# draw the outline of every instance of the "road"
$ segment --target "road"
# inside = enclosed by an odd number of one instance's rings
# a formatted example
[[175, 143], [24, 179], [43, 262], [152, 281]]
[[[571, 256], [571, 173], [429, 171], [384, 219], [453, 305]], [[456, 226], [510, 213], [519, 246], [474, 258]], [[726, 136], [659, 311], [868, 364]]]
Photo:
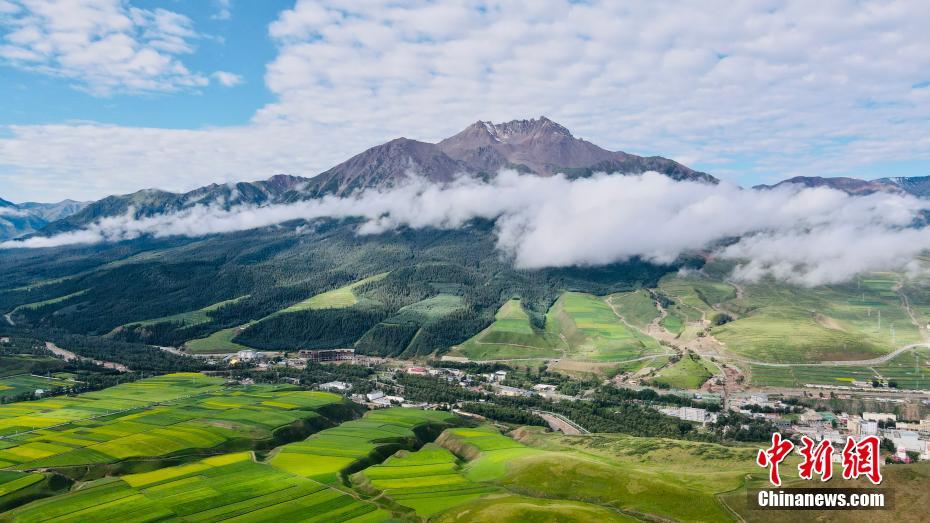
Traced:
[[122, 364], [97, 360], [80, 356], [70, 351], [61, 348], [51, 342], [46, 342], [46, 348], [54, 354], [60, 356], [67, 361], [74, 360], [79, 360], [90, 361], [98, 365], [117, 370], [121, 372], [127, 372], [131, 369]]
[[737, 360], [755, 365], [773, 367], [826, 366], [865, 366], [880, 365], [888, 362], [903, 353], [919, 348], [926, 348], [930, 347], [930, 343], [918, 343], [905, 346], [883, 356], [877, 358], [865, 360], [825, 361], [817, 363], [780, 363], [762, 362], [744, 359]]

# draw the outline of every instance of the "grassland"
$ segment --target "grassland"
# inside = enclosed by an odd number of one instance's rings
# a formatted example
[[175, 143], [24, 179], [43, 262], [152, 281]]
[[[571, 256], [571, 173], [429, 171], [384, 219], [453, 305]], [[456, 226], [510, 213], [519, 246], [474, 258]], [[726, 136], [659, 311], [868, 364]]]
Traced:
[[461, 472], [458, 460], [451, 452], [433, 443], [429, 443], [416, 452], [400, 451], [381, 464], [366, 469], [353, 476], [353, 484], [359, 489], [374, 495], [382, 495], [388, 497], [401, 506], [411, 509], [420, 517], [429, 517], [492, 492], [497, 492], [501, 489], [468, 480]]
[[[496, 314], [494, 323], [458, 347], [454, 348], [450, 355], [463, 356], [473, 360], [486, 360], [560, 357], [561, 343], [556, 333], [535, 329], [531, 324], [528, 316], [519, 299], [511, 299], [504, 303]], [[547, 318], [547, 330], [552, 324]]]
[[[890, 352], [895, 347], [920, 341], [922, 337], [902, 304], [902, 298], [897, 290], [901, 277], [888, 273], [865, 275], [852, 283], [810, 289], [769, 282], [746, 284], [743, 298], [730, 301], [725, 306], [741, 316], [735, 321], [713, 329], [715, 337], [726, 344], [731, 352], [756, 361], [787, 363], [812, 363], [821, 361], [870, 359]], [[894, 324], [894, 339], [890, 333]]]
[[676, 389], [697, 389], [718, 370], [713, 364], [697, 356], [689, 354], [681, 357], [678, 361], [664, 367], [651, 380], [657, 384]]
[[169, 457], [184, 453], [211, 453], [235, 447], [251, 448], [258, 441], [272, 441], [278, 429], [300, 423], [319, 426], [330, 423], [317, 411], [343, 402], [341, 397], [327, 393], [279, 389], [272, 386], [254, 386], [237, 390], [222, 390], [222, 380], [195, 374], [176, 374], [143, 380], [73, 397], [59, 397], [0, 406], [0, 434], [4, 448], [0, 452], [0, 466], [20, 470], [55, 468], [67, 472], [69, 468], [82, 467], [77, 473], [84, 474], [87, 466], [100, 466], [144, 458]]
[[233, 299], [222, 301], [194, 311], [181, 313], [169, 316], [146, 320], [125, 325], [122, 327], [142, 327], [155, 325], [161, 323], [176, 323], [185, 326], [192, 326], [210, 322], [211, 320], [210, 313], [229, 305], [236, 304], [249, 297], [249, 295], [237, 297]]
[[357, 288], [369, 283], [375, 282], [384, 278], [389, 273], [385, 272], [355, 282], [351, 284], [316, 295], [308, 299], [293, 305], [280, 311], [275, 314], [283, 314], [311, 309], [342, 308], [350, 307], [358, 303], [358, 298], [354, 292]]
[[751, 365], [752, 384], [758, 386], [801, 387], [807, 384], [815, 384], [849, 386], [854, 381], [869, 381], [877, 379], [887, 382], [894, 381], [899, 389], [930, 390], [930, 349], [921, 348], [901, 354], [884, 364], [869, 367], [861, 366], [830, 366], [826, 365], [810, 366], [789, 366], [777, 367], [757, 365]]
[[417, 440], [416, 430], [432, 425], [444, 425], [452, 422], [456, 416], [440, 411], [426, 411], [414, 409], [389, 409], [368, 412], [364, 418], [346, 422], [336, 427], [322, 431], [303, 441], [289, 444], [275, 450], [268, 460], [269, 464], [284, 471], [324, 483], [333, 484], [339, 482], [343, 475], [379, 456], [383, 458], [397, 450], [416, 446]]
[[370, 503], [359, 501], [349, 495], [316, 482], [255, 461], [251, 453], [243, 452], [212, 457], [190, 464], [88, 483], [71, 493], [33, 502], [0, 516], [5, 520], [24, 523], [47, 521], [107, 521], [118, 515], [119, 521], [154, 521], [172, 519], [191, 521], [317, 521], [324, 522], [363, 521], [382, 521], [390, 515]]
[[649, 291], [641, 289], [632, 292], [609, 295], [607, 301], [614, 309], [617, 314], [623, 317], [626, 322], [640, 329], [646, 329], [660, 314], [654, 299]]
[[0, 398], [7, 397], [13, 397], [21, 394], [38, 390], [49, 390], [61, 387], [69, 387], [74, 383], [69, 381], [56, 378], [51, 378], [26, 374], [19, 375], [0, 378]]
[[185, 343], [185, 350], [190, 353], [195, 354], [228, 353], [249, 349], [249, 347], [232, 342], [242, 329], [248, 328], [252, 323], [248, 324], [229, 328], [218, 331], [205, 338], [191, 340]]
[[88, 290], [83, 290], [63, 296], [53, 298], [37, 302], [25, 304], [16, 307], [12, 312], [13, 313], [23, 310], [35, 310], [43, 307], [60, 303], [73, 298], [78, 297], [86, 293]]
[[656, 340], [637, 330], [623, 324], [608, 304], [593, 295], [571, 292], [562, 295], [553, 306], [550, 315], [554, 327], [558, 327], [560, 334], [565, 337], [569, 346], [567, 357], [573, 359], [604, 362], [629, 360], [651, 354], [663, 352]]

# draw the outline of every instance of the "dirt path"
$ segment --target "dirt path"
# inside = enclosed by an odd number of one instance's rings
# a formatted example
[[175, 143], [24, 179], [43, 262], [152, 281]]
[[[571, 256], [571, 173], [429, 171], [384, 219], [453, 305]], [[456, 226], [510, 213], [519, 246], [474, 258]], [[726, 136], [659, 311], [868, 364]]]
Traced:
[[46, 348], [54, 354], [60, 356], [67, 361], [76, 360], [90, 361], [98, 365], [117, 370], [121, 372], [128, 372], [130, 369], [126, 366], [122, 364], [97, 360], [80, 356], [70, 351], [61, 348], [51, 342], [46, 342]]
[[5, 320], [7, 321], [9, 325], [14, 326], [16, 325], [14, 321], [11, 316], [12, 313], [7, 313], [3, 315]]

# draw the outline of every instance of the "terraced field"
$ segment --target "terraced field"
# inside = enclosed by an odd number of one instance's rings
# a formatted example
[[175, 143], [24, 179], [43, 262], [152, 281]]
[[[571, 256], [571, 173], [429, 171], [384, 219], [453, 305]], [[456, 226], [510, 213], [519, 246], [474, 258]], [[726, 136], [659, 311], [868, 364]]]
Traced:
[[663, 352], [657, 341], [639, 331], [624, 325], [607, 303], [593, 295], [571, 292], [562, 295], [555, 303], [549, 314], [553, 324], [568, 342], [569, 348], [567, 356], [571, 359], [606, 362], [611, 361], [622, 361]]
[[176, 374], [136, 382], [74, 397], [60, 397], [31, 402], [0, 405], [0, 468], [27, 470], [52, 468], [80, 476], [87, 473], [87, 467], [105, 469], [105, 465], [120, 463], [124, 468], [127, 461], [175, 456], [184, 453], [213, 453], [234, 448], [250, 448], [259, 441], [271, 441], [278, 429], [300, 423], [318, 426], [331, 423], [317, 411], [341, 404], [344, 400], [339, 396], [327, 393], [277, 389], [272, 386], [254, 386], [236, 390], [221, 390], [222, 380], [195, 374]]
[[382, 521], [390, 515], [370, 503], [359, 501], [349, 495], [316, 482], [255, 461], [251, 452], [242, 452], [211, 457], [186, 465], [92, 482], [71, 493], [33, 502], [0, 516], [12, 522], [73, 521], [103, 521], [118, 517], [120, 521], [153, 521], [181, 518], [187, 521], [286, 521], [355, 522]]
[[367, 492], [372, 495], [383, 495], [391, 499], [399, 505], [410, 509], [420, 516], [429, 517], [492, 492], [500, 492], [499, 488], [470, 481], [461, 472], [459, 461], [451, 452], [433, 443], [429, 443], [416, 452], [400, 451], [381, 464], [366, 469], [353, 476], [353, 483], [357, 489]]
[[447, 424], [455, 420], [455, 416], [445, 412], [413, 409], [389, 409], [368, 412], [364, 418], [346, 422], [336, 427], [322, 431], [303, 441], [289, 444], [275, 450], [268, 461], [271, 465], [286, 471], [324, 483], [335, 483], [341, 480], [341, 474], [355, 466], [366, 464], [370, 460], [378, 457], [382, 459], [396, 450], [415, 446], [417, 441], [416, 429], [433, 424]]
[[473, 360], [486, 360], [560, 357], [562, 342], [553, 330], [554, 324], [547, 316], [547, 332], [532, 328], [529, 318], [519, 299], [510, 299], [496, 313], [495, 320], [491, 325], [472, 338], [453, 350], [450, 354], [456, 356], [463, 356]]

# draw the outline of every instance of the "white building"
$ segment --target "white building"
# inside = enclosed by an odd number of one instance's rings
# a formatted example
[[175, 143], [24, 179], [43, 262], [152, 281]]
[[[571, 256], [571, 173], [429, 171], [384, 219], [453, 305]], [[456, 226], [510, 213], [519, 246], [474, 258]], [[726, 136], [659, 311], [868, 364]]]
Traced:
[[863, 420], [860, 424], [859, 431], [859, 435], [867, 436], [874, 435], [878, 435], [878, 421], [869, 421]]
[[688, 421], [701, 423], [716, 422], [717, 418], [717, 414], [708, 412], [706, 409], [687, 407], [664, 407], [659, 409], [659, 411], [667, 415]]
[[862, 416], [864, 420], [871, 421], [882, 422], [886, 422], [890, 421], [894, 422], [898, 421], [896, 415], [888, 413], [884, 413], [864, 412]]
[[384, 392], [380, 391], [374, 391], [365, 395], [368, 401], [374, 402], [374, 401], [385, 397], [385, 396]]
[[352, 385], [348, 383], [340, 381], [333, 381], [319, 385], [320, 390], [338, 391], [342, 392], [343, 391], [351, 390]]

